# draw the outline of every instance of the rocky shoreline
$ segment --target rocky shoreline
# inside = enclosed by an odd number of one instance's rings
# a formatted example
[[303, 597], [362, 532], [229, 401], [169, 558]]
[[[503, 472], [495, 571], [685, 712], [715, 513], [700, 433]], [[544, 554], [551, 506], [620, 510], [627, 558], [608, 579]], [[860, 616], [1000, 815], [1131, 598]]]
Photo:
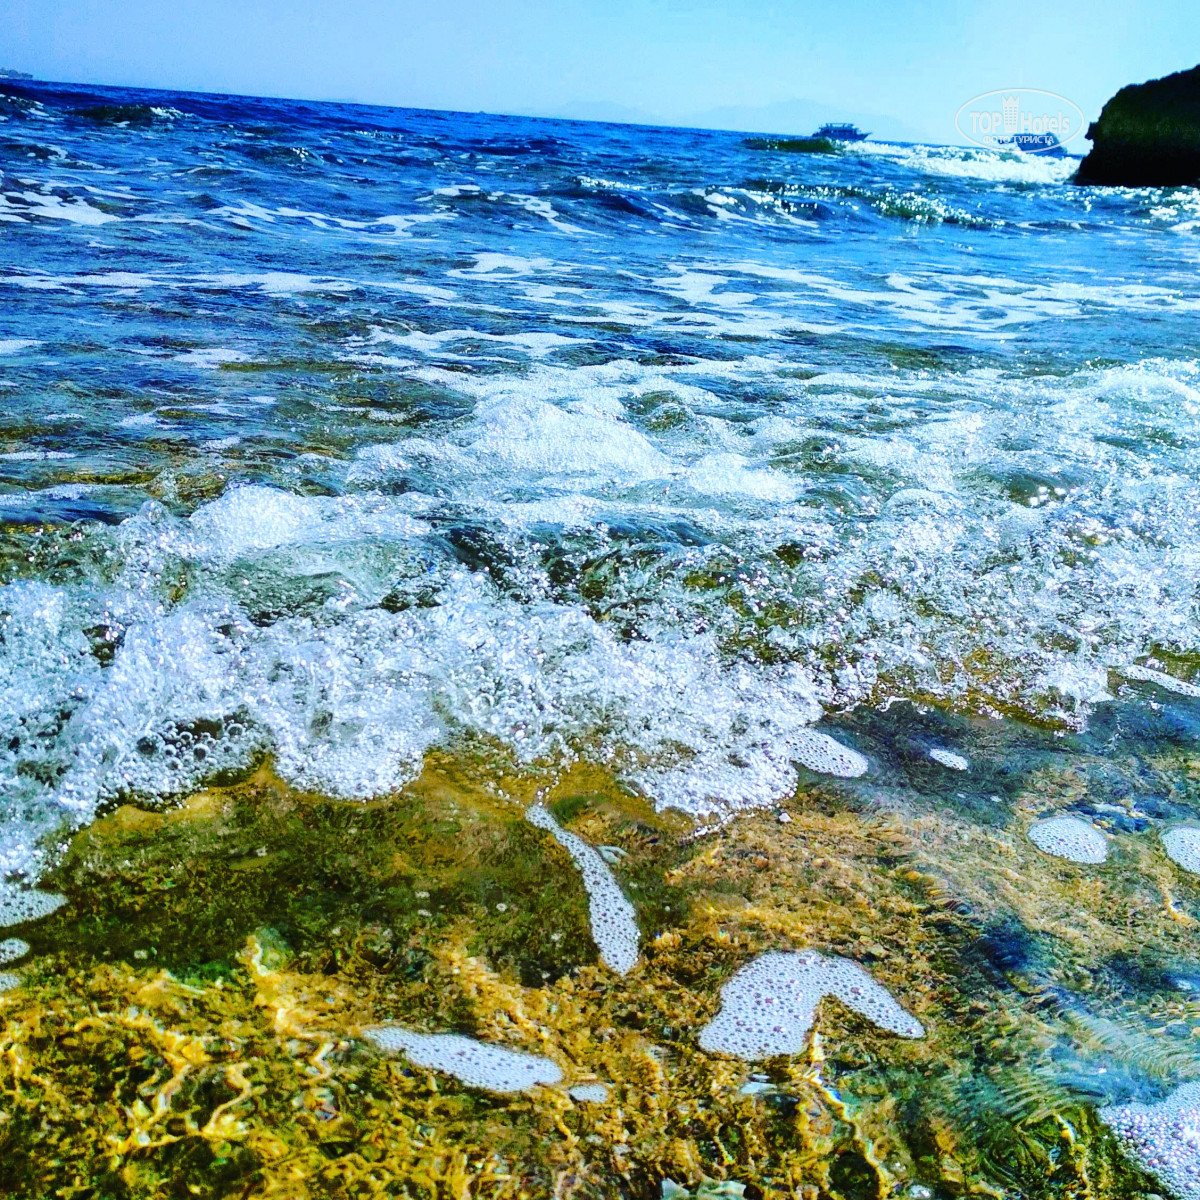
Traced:
[[1082, 162], [1076, 177], [1076, 183], [1109, 186], [1185, 186], [1200, 183], [1200, 66], [1122, 89], [1106, 103], [1098, 120], [1090, 125], [1087, 134], [1094, 147]]

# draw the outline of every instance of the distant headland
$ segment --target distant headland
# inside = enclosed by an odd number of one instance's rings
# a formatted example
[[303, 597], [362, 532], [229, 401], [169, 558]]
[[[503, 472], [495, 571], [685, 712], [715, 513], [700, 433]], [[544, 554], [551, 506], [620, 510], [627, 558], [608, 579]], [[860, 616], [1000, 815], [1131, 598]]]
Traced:
[[1200, 66], [1161, 78], [1123, 88], [1105, 104], [1099, 119], [1086, 132], [1094, 147], [1081, 163], [1075, 182], [1115, 186], [1185, 186], [1200, 182]]

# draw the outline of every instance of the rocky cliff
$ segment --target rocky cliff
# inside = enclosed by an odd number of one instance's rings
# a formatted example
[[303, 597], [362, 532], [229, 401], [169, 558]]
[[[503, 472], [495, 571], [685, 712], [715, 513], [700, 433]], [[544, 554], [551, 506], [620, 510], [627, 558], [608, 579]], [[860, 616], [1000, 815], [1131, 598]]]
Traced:
[[1125, 87], [1104, 105], [1100, 118], [1087, 130], [1094, 147], [1083, 161], [1076, 177], [1077, 183], [1125, 186], [1173, 186], [1200, 183], [1200, 66], [1152, 81]]

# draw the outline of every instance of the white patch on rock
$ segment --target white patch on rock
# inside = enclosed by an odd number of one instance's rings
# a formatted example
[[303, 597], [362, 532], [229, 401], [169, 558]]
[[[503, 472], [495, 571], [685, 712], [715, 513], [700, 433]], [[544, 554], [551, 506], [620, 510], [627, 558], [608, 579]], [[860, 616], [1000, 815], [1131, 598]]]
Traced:
[[0, 883], [0, 928], [40, 919], [50, 914], [66, 903], [66, 898], [57, 894], [22, 888], [14, 884]]
[[951, 751], [938, 747], [930, 748], [928, 752], [930, 758], [949, 769], [960, 771], [968, 771], [970, 765], [967, 758]]
[[589, 903], [589, 913], [592, 935], [602, 961], [619, 974], [627, 974], [636, 963], [639, 955], [640, 935], [635, 909], [624, 895], [600, 852], [576, 835], [562, 828], [544, 806], [534, 804], [525, 813], [527, 820], [537, 827], [551, 833], [570, 855], [580, 872]]
[[1106, 837], [1101, 831], [1088, 822], [1074, 816], [1059, 816], [1036, 822], [1029, 828], [1028, 837], [1044, 852], [1073, 862], [1087, 864], [1099, 864], [1106, 861], [1108, 850]]
[[569, 1094], [571, 1098], [581, 1102], [592, 1103], [603, 1103], [609, 1099], [609, 1090], [606, 1084], [597, 1082], [577, 1084], [569, 1089]]
[[925, 1028], [861, 967], [846, 958], [827, 957], [810, 950], [797, 953], [768, 952], [739, 970], [721, 990], [722, 1006], [719, 1014], [699, 1033], [699, 1044], [704, 1050], [752, 1060], [799, 1053], [803, 1048], [821, 998], [830, 995], [883, 1029], [907, 1037], [923, 1037]]
[[1200, 1200], [1200, 1082], [1182, 1084], [1162, 1102], [1148, 1105], [1138, 1103], [1100, 1108], [1099, 1116], [1112, 1130], [1125, 1153], [1143, 1169], [1151, 1174], [1180, 1200]]
[[512, 1092], [526, 1090], [538, 1084], [553, 1084], [561, 1081], [562, 1073], [557, 1064], [546, 1058], [478, 1041], [466, 1036], [451, 1034], [425, 1034], [393, 1025], [380, 1025], [363, 1029], [363, 1036], [384, 1051], [404, 1053], [415, 1065], [451, 1074], [469, 1086], [497, 1092]]
[[1195, 874], [1200, 874], [1200, 828], [1181, 826], [1162, 831], [1161, 840], [1167, 854], [1174, 862], [1185, 870]]
[[8, 938], [0, 942], [0, 964], [8, 963], [17, 960], [29, 952], [30, 948], [28, 943], [18, 938]]

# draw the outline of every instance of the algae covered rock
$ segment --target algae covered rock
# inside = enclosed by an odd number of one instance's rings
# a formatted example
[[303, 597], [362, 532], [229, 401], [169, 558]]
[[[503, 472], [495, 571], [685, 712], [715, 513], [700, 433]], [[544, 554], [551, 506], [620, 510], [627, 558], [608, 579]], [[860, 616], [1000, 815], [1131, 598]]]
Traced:
[[1118, 186], [1184, 186], [1200, 182], [1200, 66], [1155, 80], [1125, 87], [1106, 103], [1098, 121], [1092, 123], [1087, 134], [1094, 146], [1081, 165], [1075, 180], [1079, 183]]

